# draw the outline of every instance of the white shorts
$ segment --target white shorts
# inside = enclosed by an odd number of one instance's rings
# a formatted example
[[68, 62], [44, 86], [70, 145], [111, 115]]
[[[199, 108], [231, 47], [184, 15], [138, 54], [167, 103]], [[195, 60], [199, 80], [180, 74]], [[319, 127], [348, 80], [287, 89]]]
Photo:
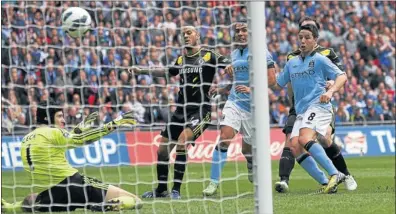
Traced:
[[227, 101], [223, 109], [222, 114], [222, 119], [220, 123], [221, 126], [227, 126], [231, 127], [238, 132], [240, 132], [242, 135], [245, 143], [251, 145], [251, 140], [253, 133], [253, 126], [251, 118], [251, 113], [241, 109], [234, 103], [231, 101]]
[[313, 107], [309, 107], [305, 113], [297, 115], [296, 121], [295, 121], [291, 135], [290, 139], [291, 138], [299, 136], [299, 131], [303, 128], [307, 128], [311, 129], [324, 136], [326, 136], [327, 129], [330, 125], [332, 121], [333, 117], [333, 112], [320, 107], [314, 106]]

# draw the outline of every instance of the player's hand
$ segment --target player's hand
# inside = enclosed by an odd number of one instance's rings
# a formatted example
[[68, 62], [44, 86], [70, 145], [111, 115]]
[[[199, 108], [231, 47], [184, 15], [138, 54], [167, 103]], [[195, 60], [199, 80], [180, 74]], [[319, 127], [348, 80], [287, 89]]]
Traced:
[[226, 66], [225, 71], [230, 77], [233, 77], [234, 73], [233, 71], [233, 67], [231, 64]]
[[137, 120], [134, 117], [134, 112], [132, 111], [128, 111], [130, 112], [127, 112], [113, 120], [113, 123], [117, 126], [123, 126], [125, 125], [127, 127], [132, 125], [136, 125], [137, 124]]
[[89, 129], [93, 126], [94, 121], [98, 119], [99, 115], [99, 113], [97, 111], [90, 114], [73, 129], [72, 132], [76, 134], [80, 134]]
[[333, 80], [328, 80], [330, 81], [326, 81], [326, 84], [325, 89], [328, 90], [334, 85], [335, 81]]
[[133, 66], [129, 69], [128, 68], [128, 73], [133, 76], [135, 73], [139, 73], [141, 70], [139, 67]]
[[240, 93], [249, 93], [251, 92], [250, 87], [243, 85], [237, 85], [236, 87], [235, 85], [235, 90]]
[[211, 86], [209, 90], [209, 94], [210, 96], [218, 94], [219, 90], [217, 86]]
[[321, 95], [320, 100], [321, 103], [329, 103], [333, 95], [333, 92], [334, 91], [330, 90], [325, 93]]

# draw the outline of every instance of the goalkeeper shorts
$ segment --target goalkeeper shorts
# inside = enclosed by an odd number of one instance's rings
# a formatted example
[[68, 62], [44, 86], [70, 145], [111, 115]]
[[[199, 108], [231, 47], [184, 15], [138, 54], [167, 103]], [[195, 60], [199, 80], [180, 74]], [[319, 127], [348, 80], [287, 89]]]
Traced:
[[79, 208], [87, 208], [89, 209], [91, 205], [96, 205], [104, 202], [107, 191], [109, 185], [105, 184], [98, 180], [83, 175], [79, 173], [75, 173], [75, 174], [66, 178], [58, 184], [40, 193], [37, 197], [35, 201], [34, 210], [41, 212], [60, 212], [73, 211]]
[[162, 131], [160, 135], [173, 141], [177, 141], [180, 135], [185, 128], [189, 128], [193, 131], [194, 135], [192, 140], [195, 141], [203, 132], [209, 125], [211, 121], [211, 110], [207, 108], [200, 108], [192, 110], [193, 109], [186, 109], [186, 113], [185, 115], [183, 107], [177, 107], [176, 111], [175, 111], [170, 120], [163, 131]]

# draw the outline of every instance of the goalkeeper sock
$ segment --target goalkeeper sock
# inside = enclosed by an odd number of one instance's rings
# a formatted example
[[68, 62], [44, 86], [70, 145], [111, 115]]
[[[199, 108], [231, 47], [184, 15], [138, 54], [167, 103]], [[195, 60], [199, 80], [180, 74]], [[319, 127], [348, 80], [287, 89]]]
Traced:
[[180, 188], [182, 183], [186, 167], [187, 157], [187, 155], [186, 150], [176, 150], [176, 157], [174, 165], [174, 185], [172, 189], [177, 191], [180, 192]]
[[281, 181], [285, 181], [288, 182], [289, 180], [290, 175], [294, 167], [295, 163], [295, 159], [289, 147], [284, 147], [280, 160], [279, 167], [279, 176]]
[[157, 155], [157, 172], [158, 186], [156, 191], [159, 193], [164, 192], [162, 191], [167, 191], [167, 187], [169, 168], [169, 158], [168, 156], [164, 156], [159, 153]]
[[211, 181], [217, 184], [219, 183], [219, 179], [227, 159], [227, 148], [219, 148], [219, 146], [218, 144], [213, 152], [213, 153], [211, 169]]
[[304, 170], [308, 172], [310, 176], [314, 178], [316, 181], [322, 185], [324, 185], [328, 183], [328, 180], [323, 171], [319, 169], [319, 168], [317, 164], [313, 158], [307, 153], [303, 153], [298, 157], [296, 158], [298, 163], [299, 163]]
[[326, 153], [323, 148], [320, 144], [316, 143], [316, 141], [309, 141], [304, 147], [313, 157], [319, 164], [321, 166], [325, 169], [330, 176], [338, 173], [338, 171], [334, 165], [333, 164], [331, 160], [327, 157]]
[[328, 157], [330, 158], [334, 165], [337, 169], [339, 171], [346, 175], [350, 175], [349, 171], [348, 171], [346, 163], [340, 150], [338, 146], [334, 142], [329, 146], [331, 147], [326, 148], [325, 151]]

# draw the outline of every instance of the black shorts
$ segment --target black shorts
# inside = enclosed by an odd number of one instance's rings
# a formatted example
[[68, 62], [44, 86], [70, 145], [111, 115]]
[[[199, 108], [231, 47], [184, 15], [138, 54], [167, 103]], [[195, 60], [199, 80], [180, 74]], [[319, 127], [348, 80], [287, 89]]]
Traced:
[[296, 115], [294, 114], [289, 114], [288, 119], [287, 117], [287, 121], [283, 129], [283, 133], [287, 135], [292, 133], [293, 127], [296, 120]]
[[180, 135], [185, 128], [189, 128], [194, 132], [193, 140], [196, 140], [203, 132], [209, 125], [211, 120], [211, 111], [209, 108], [205, 108], [191, 109], [187, 110], [185, 115], [182, 107], [178, 107], [172, 116], [170, 122], [166, 125], [165, 129], [161, 133], [160, 135], [173, 141], [177, 141]]
[[105, 198], [109, 185], [105, 184], [98, 180], [83, 175], [79, 173], [75, 173], [74, 175], [68, 177], [61, 182], [57, 185], [52, 187], [49, 189], [42, 192], [37, 196], [34, 207], [34, 211], [45, 212], [50, 212], [73, 211], [78, 208], [90, 208], [90, 205], [96, 205], [104, 202]]

